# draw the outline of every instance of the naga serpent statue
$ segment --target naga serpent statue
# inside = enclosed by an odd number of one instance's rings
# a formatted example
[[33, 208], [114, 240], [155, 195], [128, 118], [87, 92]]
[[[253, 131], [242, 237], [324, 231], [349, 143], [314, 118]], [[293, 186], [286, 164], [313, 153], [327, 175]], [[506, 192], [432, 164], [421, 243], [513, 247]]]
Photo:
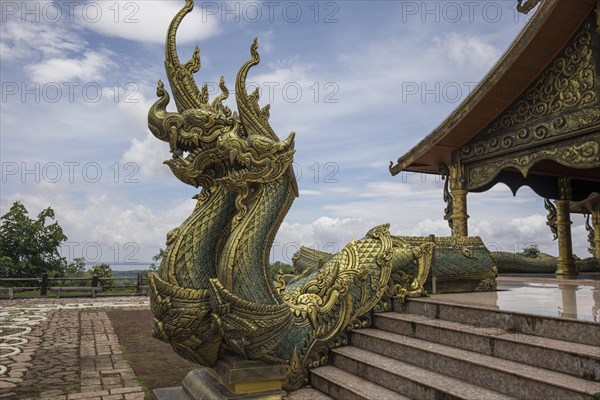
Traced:
[[[151, 305], [154, 316], [153, 336], [171, 344], [174, 350], [183, 357], [206, 366], [214, 366], [223, 350], [236, 353], [247, 359], [287, 364], [287, 389], [301, 387], [307, 379], [307, 370], [327, 362], [327, 349], [346, 343], [348, 329], [370, 325], [370, 312], [390, 310], [392, 297], [420, 296], [428, 273], [434, 243], [412, 246], [400, 239], [390, 237], [388, 225], [376, 226], [363, 239], [351, 242], [319, 269], [288, 283], [273, 283], [268, 273], [270, 251], [276, 233], [298, 192], [292, 165], [294, 150], [294, 133], [281, 141], [269, 124], [269, 106], [260, 109], [258, 89], [249, 95], [246, 90], [246, 78], [250, 68], [259, 63], [257, 39], [251, 46], [251, 58], [243, 64], [236, 78], [235, 91], [238, 114], [222, 103], [230, 95], [222, 77], [220, 83], [221, 93], [210, 103], [206, 84], [199, 90], [192, 75], [201, 68], [198, 47], [188, 62], [181, 64], [176, 51], [175, 36], [181, 21], [193, 8], [193, 0], [188, 0], [171, 22], [167, 35], [165, 68], [178, 112], [165, 111], [171, 98], [159, 80], [157, 91], [158, 98], [148, 113], [149, 130], [159, 139], [169, 143], [172, 158], [165, 162], [180, 181], [201, 188], [194, 211], [180, 226], [167, 234], [167, 249], [160, 266], [160, 273], [150, 275]], [[402, 265], [417, 266], [418, 273], [413, 276], [402, 272]]]

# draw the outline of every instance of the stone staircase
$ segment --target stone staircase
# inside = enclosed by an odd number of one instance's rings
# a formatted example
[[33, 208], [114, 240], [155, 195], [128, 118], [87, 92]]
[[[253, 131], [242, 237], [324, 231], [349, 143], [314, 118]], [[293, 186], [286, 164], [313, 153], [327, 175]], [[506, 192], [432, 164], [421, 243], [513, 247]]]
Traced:
[[540, 399], [549, 400], [592, 399], [600, 390], [600, 323], [539, 316], [422, 298], [394, 304], [394, 312], [375, 314], [372, 328], [357, 330], [351, 334], [349, 346], [336, 349], [330, 353], [330, 365], [311, 370], [311, 386], [336, 399], [350, 400], [361, 399], [377, 400], [408, 399]]

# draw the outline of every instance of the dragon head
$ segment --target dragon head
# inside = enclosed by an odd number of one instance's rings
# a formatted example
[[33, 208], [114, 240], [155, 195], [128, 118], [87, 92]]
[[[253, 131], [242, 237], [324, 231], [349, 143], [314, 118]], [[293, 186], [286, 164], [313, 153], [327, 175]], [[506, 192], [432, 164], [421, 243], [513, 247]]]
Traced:
[[291, 167], [294, 151], [294, 132], [281, 142], [269, 124], [269, 104], [261, 109], [258, 103], [259, 95], [258, 88], [249, 95], [246, 90], [246, 77], [251, 67], [259, 63], [258, 40], [254, 40], [250, 50], [251, 58], [241, 67], [236, 79], [236, 100], [239, 114], [233, 112], [222, 103], [230, 95], [222, 76], [220, 83], [221, 93], [210, 103], [206, 84], [199, 90], [192, 75], [200, 70], [200, 58], [198, 46], [189, 62], [181, 65], [176, 51], [175, 36], [182, 19], [193, 10], [193, 0], [188, 0], [170, 24], [166, 42], [165, 68], [178, 112], [165, 111], [171, 99], [162, 82], [158, 82], [157, 93], [158, 99], [149, 110], [148, 125], [151, 132], [159, 139], [169, 143], [172, 159], [165, 161], [177, 178], [189, 185], [207, 187], [220, 183], [239, 193], [248, 193], [248, 185], [268, 182], [279, 178], [285, 173], [290, 174], [293, 190], [297, 194], [296, 181]]

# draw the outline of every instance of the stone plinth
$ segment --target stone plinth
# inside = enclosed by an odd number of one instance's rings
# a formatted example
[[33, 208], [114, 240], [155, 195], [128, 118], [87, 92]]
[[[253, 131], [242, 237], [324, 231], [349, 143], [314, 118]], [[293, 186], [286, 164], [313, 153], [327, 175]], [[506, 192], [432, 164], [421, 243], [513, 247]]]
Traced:
[[281, 400], [286, 391], [281, 390], [286, 377], [286, 365], [281, 364], [273, 365], [257, 361], [247, 360], [233, 354], [223, 354], [214, 368], [202, 368], [191, 371], [184, 380], [181, 387], [158, 389], [154, 391], [158, 400], [231, 400], [235, 399], [246, 400]]

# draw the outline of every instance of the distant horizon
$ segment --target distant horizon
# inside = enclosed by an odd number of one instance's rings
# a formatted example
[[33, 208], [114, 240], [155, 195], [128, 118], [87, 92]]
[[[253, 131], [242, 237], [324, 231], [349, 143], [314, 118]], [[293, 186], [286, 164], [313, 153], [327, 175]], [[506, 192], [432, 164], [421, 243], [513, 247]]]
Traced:
[[[151, 262], [147, 263], [132, 263], [134, 262], [126, 263], [105, 262], [97, 261], [92, 262], [86, 262], [85, 266], [88, 271], [92, 266], [102, 264], [106, 264], [110, 266], [112, 271], [125, 272], [129, 271], [144, 270], [150, 270], [150, 266]], [[131, 268], [136, 266], [140, 268]]]
[[153, 263], [152, 261], [146, 262], [124, 262], [96, 261], [86, 261], [85, 263], [86, 267], [88, 265], [96, 265], [100, 264], [115, 265], [149, 265]]

